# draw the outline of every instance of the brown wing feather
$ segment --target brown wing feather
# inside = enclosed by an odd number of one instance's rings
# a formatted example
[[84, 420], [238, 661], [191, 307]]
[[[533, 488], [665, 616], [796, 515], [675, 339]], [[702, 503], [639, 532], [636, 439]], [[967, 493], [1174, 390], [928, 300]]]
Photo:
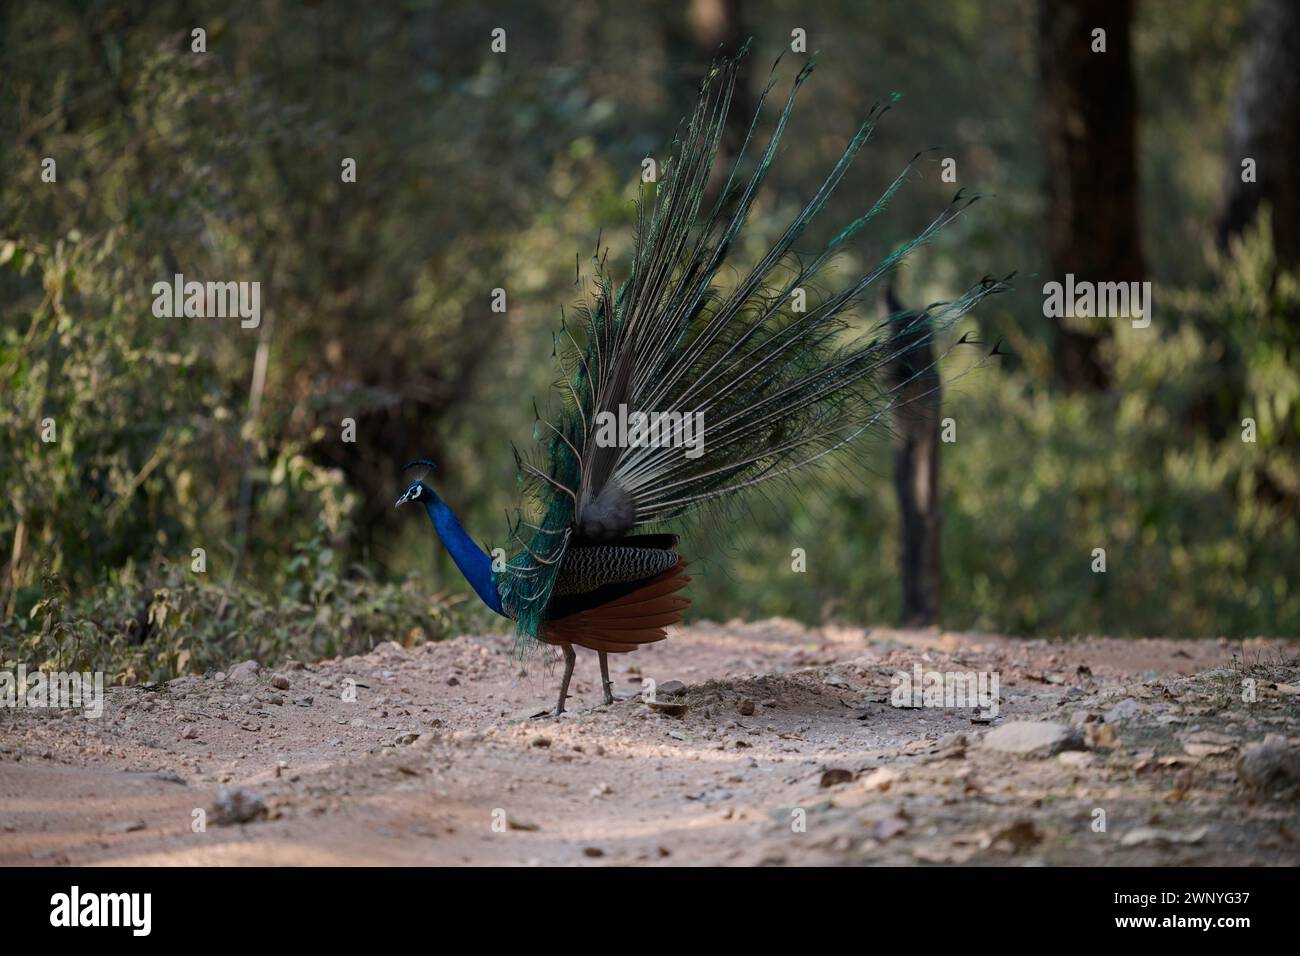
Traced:
[[646, 581], [642, 587], [605, 604], [547, 622], [542, 639], [551, 644], [572, 644], [594, 650], [615, 653], [629, 652], [644, 644], [656, 642], [667, 638], [666, 627], [679, 622], [681, 618], [679, 612], [690, 604], [688, 597], [674, 595], [691, 580], [683, 573], [688, 563], [680, 559], [673, 567]]

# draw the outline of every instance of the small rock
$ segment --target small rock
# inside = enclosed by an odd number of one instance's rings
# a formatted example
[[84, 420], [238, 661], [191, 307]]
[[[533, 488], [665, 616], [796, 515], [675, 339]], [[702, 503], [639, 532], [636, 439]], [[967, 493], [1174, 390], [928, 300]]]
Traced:
[[1189, 756], [1198, 757], [1218, 756], [1230, 753], [1236, 749], [1235, 745], [1200, 741], [1189, 741], [1184, 744], [1184, 750]]
[[109, 834], [113, 834], [134, 832], [146, 829], [145, 821], [139, 820], [130, 820], [112, 824], [104, 828], [102, 832]]
[[277, 674], [271, 678], [271, 685], [277, 689], [282, 690], [286, 690], [290, 688], [290, 681], [285, 676]]
[[1262, 742], [1247, 745], [1237, 760], [1237, 774], [1242, 783], [1255, 790], [1278, 794], [1284, 793], [1300, 785], [1300, 754], [1283, 736], [1269, 733]]
[[1090, 749], [1112, 749], [1117, 745], [1118, 741], [1113, 725], [1106, 723], [1092, 723], [1084, 725], [1086, 746]]
[[1202, 730], [1188, 734], [1183, 741], [1184, 750], [1188, 755], [1200, 758], [1227, 754], [1237, 750], [1239, 741], [1234, 737], [1218, 732]]
[[1209, 831], [1208, 827], [1203, 826], [1189, 831], [1177, 831], [1151, 827], [1140, 827], [1130, 831], [1121, 838], [1120, 845], [1128, 847], [1150, 845], [1194, 844], [1201, 842]]
[[737, 704], [737, 710], [740, 715], [745, 716], [752, 716], [755, 711], [755, 704], [753, 700], [746, 698], [741, 698]]
[[507, 816], [507, 827], [511, 830], [530, 832], [534, 832], [540, 830], [540, 826], [534, 823], [517, 819], [513, 817]]
[[666, 701], [657, 699], [647, 702], [649, 707], [657, 712], [674, 717], [682, 717], [688, 712], [688, 704], [678, 701]]
[[872, 835], [875, 839], [885, 842], [906, 831], [910, 825], [908, 820], [896, 815], [876, 821], [871, 830]]
[[1014, 854], [1022, 853], [1043, 841], [1043, 835], [1030, 820], [1018, 820], [994, 833], [989, 839], [985, 848], [990, 849], [1007, 851]]
[[605, 856], [604, 852], [601, 848], [592, 846], [582, 848], [584, 856], [591, 858], [599, 858]]
[[672, 696], [678, 696], [684, 694], [688, 687], [680, 680], [671, 679], [660, 683], [656, 687], [656, 693]]
[[250, 822], [265, 818], [267, 814], [267, 807], [258, 796], [243, 788], [228, 788], [223, 786], [219, 788], [216, 800], [209, 811], [209, 817], [215, 824], [224, 826]]
[[944, 736], [935, 741], [934, 752], [939, 759], [960, 759], [965, 757], [969, 741], [967, 735], [958, 731]]
[[1133, 698], [1126, 698], [1105, 712], [1104, 717], [1106, 722], [1113, 723], [1136, 716], [1140, 709], [1139, 702]]
[[233, 682], [249, 682], [255, 680], [260, 670], [260, 666], [257, 661], [249, 660], [240, 663], [231, 668], [226, 675], [226, 679]]
[[1076, 730], [1063, 724], [1047, 721], [1013, 721], [996, 728], [985, 736], [983, 742], [985, 747], [996, 751], [1034, 758], [1053, 756], [1064, 750], [1079, 749], [1081, 745]]
[[896, 782], [900, 779], [900, 775], [895, 771], [885, 767], [880, 767], [875, 770], [864, 779], [862, 785], [863, 789], [867, 791], [886, 791]]
[[827, 788], [852, 781], [854, 777], [852, 772], [843, 768], [831, 768], [824, 771], [821, 776], [819, 786], [823, 788]]
[[1097, 757], [1089, 753], [1081, 751], [1066, 751], [1058, 754], [1057, 757], [1058, 761], [1067, 766], [1078, 768], [1086, 768], [1094, 766], [1098, 763]]

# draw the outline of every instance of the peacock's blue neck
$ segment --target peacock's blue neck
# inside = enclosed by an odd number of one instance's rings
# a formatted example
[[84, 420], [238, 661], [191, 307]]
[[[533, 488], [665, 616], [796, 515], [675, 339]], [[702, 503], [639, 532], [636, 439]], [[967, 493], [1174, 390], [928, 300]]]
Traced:
[[425, 507], [436, 532], [464, 577], [484, 603], [493, 611], [504, 616], [501, 599], [493, 579], [490, 557], [471, 539], [451, 509], [438, 497], [431, 501], [424, 501]]

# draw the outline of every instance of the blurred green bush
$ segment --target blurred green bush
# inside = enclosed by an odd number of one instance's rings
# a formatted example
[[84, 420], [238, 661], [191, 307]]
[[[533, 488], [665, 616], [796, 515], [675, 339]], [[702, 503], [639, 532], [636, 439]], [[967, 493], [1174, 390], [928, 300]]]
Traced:
[[[1156, 318], [1146, 330], [1119, 323], [1111, 357], [1118, 379], [1110, 393], [1065, 395], [1043, 390], [1026, 370], [948, 368], [944, 413], [956, 422], [956, 442], [942, 445], [943, 523], [943, 621], [947, 627], [1029, 635], [1243, 636], [1300, 634], [1300, 448], [1300, 374], [1294, 317], [1300, 304], [1294, 276], [1275, 282], [1266, 222], [1235, 248], [1214, 291], [1156, 289]], [[693, 594], [695, 613], [785, 614], [808, 620], [838, 618], [852, 623], [894, 621], [899, 611], [897, 517], [889, 476], [888, 442], [882, 442], [852, 480], [831, 472], [808, 490], [792, 524], [785, 509], [750, 508], [743, 545], [711, 548], [712, 577]], [[790, 550], [807, 550], [807, 573], [791, 573]], [[1105, 549], [1106, 573], [1092, 572], [1094, 548]], [[1255, 442], [1243, 441], [1245, 418], [1255, 419]]]

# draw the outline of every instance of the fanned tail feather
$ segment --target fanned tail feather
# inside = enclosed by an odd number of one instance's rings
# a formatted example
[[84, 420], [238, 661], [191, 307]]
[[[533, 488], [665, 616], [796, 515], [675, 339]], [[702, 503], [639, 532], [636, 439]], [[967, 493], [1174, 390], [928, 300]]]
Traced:
[[[677, 141], [652, 205], [638, 197], [634, 256], [629, 277], [618, 286], [598, 253], [593, 303], [583, 309], [580, 336], [563, 320], [560, 331], [560, 409], [554, 421], [538, 416], [545, 440], [537, 463], [516, 455], [520, 473], [540, 503], [540, 523], [512, 522], [511, 534], [520, 551], [497, 578], [505, 607], [516, 622], [521, 649], [542, 633], [559, 563], [574, 537], [598, 540], [683, 517], [695, 509], [810, 466], [858, 438], [899, 405], [910, 383], [933, 369], [933, 363], [899, 377], [900, 359], [929, 343], [987, 296], [1007, 289], [1005, 280], [983, 279], [957, 298], [911, 316], [886, 318], [865, 335], [845, 342], [846, 317], [863, 304], [873, 284], [960, 215], [976, 199], [959, 194], [919, 232], [864, 275], [796, 313], [796, 292], [816, 288], [832, 258], [886, 207], [921, 154], [912, 159], [875, 202], [814, 255], [798, 256], [793, 248], [825, 205], [890, 104], [874, 107], [822, 184], [772, 246], [728, 291], [714, 283], [742, 229], [774, 159], [798, 92], [812, 71], [812, 60], [798, 71], [763, 149], [755, 150], [755, 135], [776, 79], [766, 85], [741, 150], [708, 212], [703, 209], [736, 79], [738, 58], [715, 65], [702, 85], [698, 104]], [[595, 440], [603, 412], [616, 416], [621, 405], [633, 413], [704, 417], [702, 452], [695, 458], [672, 446], [613, 447]]]

